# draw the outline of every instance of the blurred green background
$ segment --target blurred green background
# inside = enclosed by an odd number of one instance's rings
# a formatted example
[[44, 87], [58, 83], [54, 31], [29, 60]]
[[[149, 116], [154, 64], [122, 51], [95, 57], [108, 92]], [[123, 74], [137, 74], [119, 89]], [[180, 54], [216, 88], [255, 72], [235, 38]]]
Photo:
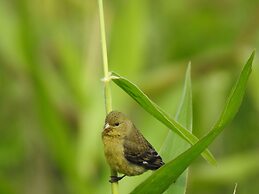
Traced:
[[[109, 169], [105, 162], [102, 148], [101, 133], [105, 118], [102, 76], [103, 78], [97, 1], [69, 0], [0, 0], [0, 7], [0, 194], [7, 194], [93, 194], [110, 193]], [[212, 1], [207, 0], [185, 1], [110, 0], [104, 1], [108, 48], [109, 67], [139, 85], [149, 96], [174, 117], [181, 94], [187, 63], [192, 60], [192, 70], [194, 113], [194, 133], [201, 138], [212, 126], [223, 107], [230, 89], [250, 54], [254, 48], [259, 48], [259, 2], [255, 0], [240, 0]], [[259, 188], [259, 91], [259, 76], [258, 57], [256, 57], [243, 105], [234, 120], [210, 147], [218, 161], [218, 166], [212, 167], [200, 157], [190, 168], [187, 193], [198, 194], [212, 194], [233, 193], [235, 183], [238, 183], [237, 194], [257, 193]], [[124, 112], [129, 115], [151, 143], [159, 150], [167, 133], [167, 129], [142, 109], [118, 87], [112, 84], [113, 108]], [[135, 177], [127, 177], [120, 182], [121, 193], [128, 193], [150, 173]]]

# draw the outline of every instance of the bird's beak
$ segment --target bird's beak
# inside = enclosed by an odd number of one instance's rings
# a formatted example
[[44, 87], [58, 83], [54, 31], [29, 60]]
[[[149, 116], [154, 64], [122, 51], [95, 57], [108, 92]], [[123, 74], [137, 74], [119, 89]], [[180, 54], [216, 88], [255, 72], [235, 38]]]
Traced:
[[109, 123], [106, 123], [104, 127], [104, 131], [105, 130], [110, 127]]

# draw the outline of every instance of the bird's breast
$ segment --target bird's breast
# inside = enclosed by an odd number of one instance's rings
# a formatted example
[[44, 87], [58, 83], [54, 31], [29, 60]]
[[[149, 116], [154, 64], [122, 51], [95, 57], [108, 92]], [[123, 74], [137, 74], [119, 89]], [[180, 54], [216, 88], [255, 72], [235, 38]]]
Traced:
[[112, 136], [103, 136], [104, 150], [105, 156], [107, 161], [111, 168], [115, 170], [120, 173], [128, 175], [128, 176], [132, 176], [141, 174], [147, 170], [142, 167], [131, 163], [125, 158], [124, 152], [124, 148], [123, 143], [124, 145], [124, 140], [119, 138], [116, 138]]
[[123, 162], [122, 160], [124, 160], [121, 158], [124, 158], [123, 143], [122, 139], [116, 138], [112, 136], [103, 136], [104, 151], [106, 158], [107, 161], [111, 167], [112, 168], [116, 170], [118, 170], [118, 166], [121, 166]]

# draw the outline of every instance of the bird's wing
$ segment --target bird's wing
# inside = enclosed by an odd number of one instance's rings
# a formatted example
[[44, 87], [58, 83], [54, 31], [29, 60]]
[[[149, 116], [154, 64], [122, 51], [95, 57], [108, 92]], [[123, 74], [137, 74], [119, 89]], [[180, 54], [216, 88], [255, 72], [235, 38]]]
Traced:
[[137, 165], [142, 166], [146, 169], [151, 170], [155, 170], [161, 167], [164, 163], [161, 158], [153, 147], [143, 136], [136, 128], [128, 137], [125, 138], [124, 145], [124, 153], [125, 157], [129, 162], [134, 164]]

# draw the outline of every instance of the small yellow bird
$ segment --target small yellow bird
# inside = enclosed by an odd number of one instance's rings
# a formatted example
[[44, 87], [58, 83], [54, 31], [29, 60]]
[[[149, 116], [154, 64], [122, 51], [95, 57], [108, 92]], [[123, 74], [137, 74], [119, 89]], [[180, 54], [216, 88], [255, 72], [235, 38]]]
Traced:
[[104, 152], [108, 163], [112, 169], [124, 175], [123, 177], [111, 176], [110, 182], [117, 182], [126, 176], [133, 176], [141, 174], [148, 170], [155, 170], [161, 167], [164, 163], [161, 158], [150, 143], [146, 140], [140, 132], [134, 125], [123, 113], [116, 111], [111, 111], [106, 117], [105, 122], [104, 129], [102, 133], [102, 138], [104, 146]]

